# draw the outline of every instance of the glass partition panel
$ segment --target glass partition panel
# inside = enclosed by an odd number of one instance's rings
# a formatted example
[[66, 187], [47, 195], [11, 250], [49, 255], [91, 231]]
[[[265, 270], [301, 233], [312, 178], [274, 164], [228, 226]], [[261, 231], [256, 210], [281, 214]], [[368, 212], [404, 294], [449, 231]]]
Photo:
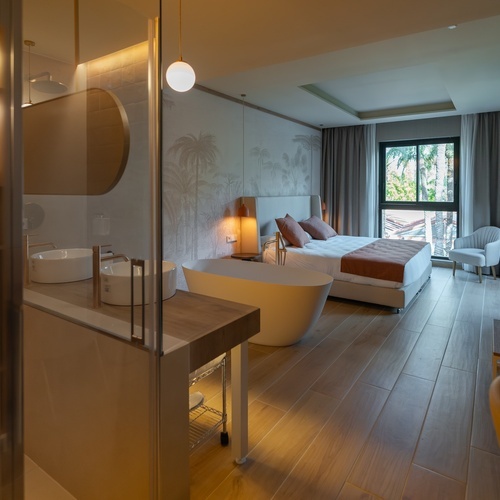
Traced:
[[61, 498], [151, 498], [156, 490], [156, 389], [160, 327], [156, 295], [161, 292], [153, 264], [158, 253], [156, 185], [157, 181], [156, 148], [158, 116], [155, 75], [157, 71], [156, 2], [108, 0], [23, 0], [23, 54], [24, 182], [23, 218], [25, 282], [24, 362], [26, 499], [39, 499], [38, 478], [44, 476]]

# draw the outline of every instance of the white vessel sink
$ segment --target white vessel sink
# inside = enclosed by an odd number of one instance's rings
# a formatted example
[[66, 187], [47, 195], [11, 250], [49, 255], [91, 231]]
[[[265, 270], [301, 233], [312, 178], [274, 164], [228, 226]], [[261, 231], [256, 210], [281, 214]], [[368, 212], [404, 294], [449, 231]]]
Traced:
[[74, 248], [72, 249], [57, 249], [40, 252], [31, 255], [30, 260], [30, 268], [29, 272], [31, 281], [41, 283], [61, 283], [78, 281], [88, 279], [92, 277], [92, 250], [84, 248]]
[[[102, 302], [113, 305], [130, 305], [131, 299], [131, 266], [130, 262], [116, 262], [118, 263], [107, 264], [101, 268], [101, 298]], [[162, 300], [166, 300], [174, 295], [176, 291], [177, 275], [177, 268], [175, 263], [168, 261], [163, 261], [162, 266], [162, 272], [163, 294]], [[142, 295], [141, 282], [141, 268], [134, 265], [134, 305], [140, 304]], [[149, 303], [149, 261], [145, 261], [145, 303]]]

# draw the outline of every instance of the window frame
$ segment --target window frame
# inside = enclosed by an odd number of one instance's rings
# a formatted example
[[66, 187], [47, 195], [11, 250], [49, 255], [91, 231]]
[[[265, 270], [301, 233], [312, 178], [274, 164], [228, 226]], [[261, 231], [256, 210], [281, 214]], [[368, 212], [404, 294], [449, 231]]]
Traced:
[[[448, 137], [389, 141], [379, 142], [379, 222], [378, 232], [380, 237], [382, 237], [382, 216], [383, 210], [414, 210], [440, 212], [456, 212], [457, 223], [459, 219], [459, 175], [460, 153], [460, 136]], [[418, 167], [416, 170], [416, 201], [390, 201], [386, 200], [387, 175], [386, 170], [386, 152], [388, 148], [414, 146], [417, 148], [417, 167], [419, 163], [419, 146], [423, 145], [442, 144], [454, 143], [453, 188], [453, 202], [419, 201], [418, 198], [420, 193], [419, 182], [420, 173]], [[446, 259], [446, 257], [432, 256], [436, 258]], [[457, 226], [457, 236], [459, 236], [459, 227]]]

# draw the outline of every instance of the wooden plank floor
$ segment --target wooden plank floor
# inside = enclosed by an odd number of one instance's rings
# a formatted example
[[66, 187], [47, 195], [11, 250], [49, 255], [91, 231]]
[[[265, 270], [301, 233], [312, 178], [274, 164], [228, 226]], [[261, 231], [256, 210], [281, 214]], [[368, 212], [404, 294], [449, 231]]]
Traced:
[[[415, 301], [400, 315], [381, 307], [332, 299], [327, 301], [322, 315], [311, 334], [296, 345], [284, 348], [267, 347], [249, 344], [249, 455], [246, 464], [238, 466], [231, 461], [230, 447], [221, 447], [217, 435], [191, 453], [191, 499], [370, 499], [439, 499], [500, 500], [500, 451], [489, 415], [488, 390], [491, 379], [493, 319], [500, 318], [500, 281], [486, 276], [481, 285], [475, 275], [459, 270], [453, 279], [450, 268], [433, 268], [431, 280]], [[214, 407], [221, 403], [220, 382], [216, 373], [195, 386]]]

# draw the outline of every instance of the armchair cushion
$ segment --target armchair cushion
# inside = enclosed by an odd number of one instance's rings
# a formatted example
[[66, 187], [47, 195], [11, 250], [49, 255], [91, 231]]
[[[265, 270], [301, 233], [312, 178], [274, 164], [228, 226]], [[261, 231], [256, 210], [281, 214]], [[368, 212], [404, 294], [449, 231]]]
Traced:
[[477, 267], [485, 267], [486, 265], [485, 253], [484, 250], [472, 248], [466, 248], [464, 249], [455, 250], [450, 250], [449, 254], [449, 258], [454, 261], [459, 262], [464, 264], [468, 264]]
[[492, 226], [486, 226], [476, 230], [470, 235], [458, 238], [454, 241], [454, 249], [449, 252], [450, 259], [454, 261], [481, 267], [488, 267], [498, 265], [500, 258], [500, 228]]

